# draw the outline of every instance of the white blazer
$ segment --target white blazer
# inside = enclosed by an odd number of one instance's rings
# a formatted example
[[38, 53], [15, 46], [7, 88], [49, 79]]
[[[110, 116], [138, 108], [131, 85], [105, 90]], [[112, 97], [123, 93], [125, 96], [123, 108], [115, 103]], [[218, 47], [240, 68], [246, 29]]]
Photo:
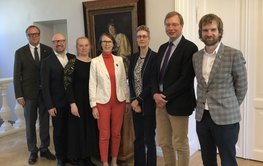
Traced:
[[[100, 55], [97, 57], [92, 59], [91, 62], [90, 70], [89, 87], [89, 92], [90, 106], [92, 107], [96, 106], [96, 103], [105, 104], [109, 102], [111, 95], [111, 83], [108, 71], [104, 62], [102, 55]], [[122, 102], [123, 101], [129, 102], [128, 86], [126, 78], [126, 74], [124, 66], [122, 57], [120, 57], [113, 55], [114, 65], [116, 84], [116, 93], [118, 101]]]

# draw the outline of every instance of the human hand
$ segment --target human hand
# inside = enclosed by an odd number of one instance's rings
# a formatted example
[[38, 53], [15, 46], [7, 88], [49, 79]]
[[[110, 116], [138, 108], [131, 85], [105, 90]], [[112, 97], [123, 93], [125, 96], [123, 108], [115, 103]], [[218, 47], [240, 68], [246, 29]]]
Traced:
[[156, 105], [156, 107], [161, 108], [165, 107], [167, 102], [167, 100], [165, 100], [166, 96], [160, 93], [155, 93], [153, 97], [155, 101]]
[[77, 103], [72, 103], [71, 106], [71, 113], [75, 116], [80, 117], [77, 105], [75, 104]]
[[17, 101], [23, 108], [25, 105], [25, 101], [23, 97], [21, 97], [17, 99]]
[[56, 116], [57, 112], [56, 108], [52, 108], [48, 110], [49, 114], [54, 117]]
[[141, 106], [139, 105], [137, 105], [134, 110], [136, 113], [141, 113], [142, 111]]
[[93, 116], [95, 119], [99, 119], [99, 112], [97, 108], [98, 107], [94, 107], [93, 109], [92, 107], [92, 112]]

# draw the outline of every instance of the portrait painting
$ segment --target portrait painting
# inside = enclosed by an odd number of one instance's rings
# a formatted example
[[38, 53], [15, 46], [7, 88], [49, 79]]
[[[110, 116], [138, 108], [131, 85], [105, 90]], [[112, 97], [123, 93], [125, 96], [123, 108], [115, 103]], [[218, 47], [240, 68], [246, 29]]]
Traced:
[[144, 6], [144, 0], [102, 0], [98, 1], [93, 1], [83, 2], [84, 20], [85, 35], [90, 39], [92, 45], [91, 56], [95, 57], [101, 54], [100, 48], [98, 45], [99, 38], [102, 34], [106, 32], [111, 33], [114, 37], [116, 41], [116, 50], [113, 51], [115, 55], [123, 57], [123, 59], [126, 71], [128, 70], [130, 56], [138, 49], [136, 45], [135, 32], [137, 25], [145, 23], [145, 16], [144, 11], [145, 10], [141, 11]]

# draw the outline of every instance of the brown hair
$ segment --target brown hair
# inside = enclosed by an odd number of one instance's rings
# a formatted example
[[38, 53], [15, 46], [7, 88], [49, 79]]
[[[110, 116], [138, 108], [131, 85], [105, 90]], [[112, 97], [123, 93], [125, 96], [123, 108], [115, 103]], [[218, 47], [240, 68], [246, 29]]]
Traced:
[[179, 13], [175, 11], [172, 11], [168, 13], [167, 14], [164, 20], [164, 24], [165, 22], [168, 18], [170, 18], [174, 16], [178, 16], [180, 21], [180, 23], [183, 27], [184, 23], [184, 21], [182, 15]]
[[223, 35], [223, 23], [221, 19], [221, 18], [214, 14], [209, 14], [205, 15], [200, 19], [199, 24], [199, 29], [198, 34], [199, 32], [199, 38], [202, 39], [202, 28], [204, 25], [211, 24], [213, 20], [214, 21], [217, 23], [217, 27], [220, 34], [219, 38], [219, 42], [220, 41]]
[[149, 28], [145, 25], [141, 25], [136, 28], [136, 33], [139, 31], [146, 31], [150, 37], [150, 32]]
[[102, 50], [102, 46], [101, 48], [102, 41], [102, 37], [105, 36], [106, 36], [111, 39], [113, 43], [113, 47], [112, 50], [113, 52], [116, 51], [116, 47], [117, 47], [116, 41], [114, 37], [114, 36], [107, 32], [106, 32], [102, 34], [99, 39], [98, 44], [98, 48], [101, 52]]
[[25, 31], [26, 35], [27, 35], [28, 30], [32, 28], [36, 28], [39, 32], [40, 34], [40, 29], [35, 25], [31, 25], [27, 27]]

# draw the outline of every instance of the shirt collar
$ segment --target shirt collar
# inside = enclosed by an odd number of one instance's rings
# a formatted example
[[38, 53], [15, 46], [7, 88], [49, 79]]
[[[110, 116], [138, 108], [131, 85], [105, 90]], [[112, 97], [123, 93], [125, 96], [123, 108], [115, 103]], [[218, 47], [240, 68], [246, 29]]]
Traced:
[[39, 48], [40, 46], [40, 44], [39, 44], [36, 46], [34, 46], [29, 43], [30, 49], [34, 49], [35, 47]]
[[204, 53], [208, 55], [214, 55], [212, 54], [216, 55], [218, 52], [219, 48], [221, 44], [221, 41], [220, 41], [217, 46], [213, 53], [210, 54], [206, 52], [206, 49], [204, 47]]
[[[58, 53], [54, 50], [53, 50], [56, 56], [61, 57], [65, 57], [63, 55]], [[66, 56], [67, 52], [66, 50], [64, 55]]]
[[171, 42], [174, 44], [175, 48], [176, 48], [182, 38], [182, 35], [180, 35], [177, 39], [173, 41], [168, 41]]

